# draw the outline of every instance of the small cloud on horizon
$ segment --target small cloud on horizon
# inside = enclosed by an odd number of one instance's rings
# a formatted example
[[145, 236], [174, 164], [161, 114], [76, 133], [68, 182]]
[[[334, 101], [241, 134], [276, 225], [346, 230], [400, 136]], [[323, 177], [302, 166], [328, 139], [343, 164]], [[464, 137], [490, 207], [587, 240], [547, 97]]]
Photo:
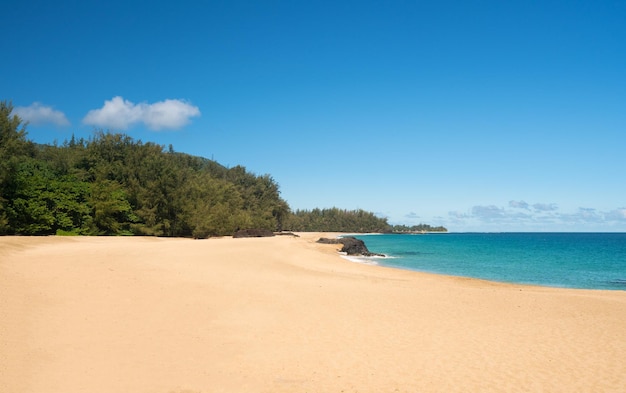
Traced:
[[470, 215], [469, 214], [458, 211], [449, 211], [448, 214], [448, 216], [455, 220], [462, 220], [470, 217]]
[[529, 209], [529, 204], [524, 201], [509, 201], [509, 207], [516, 208], [525, 209]]
[[35, 126], [47, 124], [51, 124], [62, 127], [70, 125], [70, 122], [63, 112], [56, 110], [51, 107], [38, 102], [34, 102], [29, 106], [20, 106], [14, 107], [13, 112], [23, 120]]
[[536, 203], [531, 206], [536, 210], [539, 211], [549, 212], [547, 211], [554, 211], [558, 210], [558, 206], [556, 204], [552, 203]]
[[613, 220], [618, 221], [626, 221], [626, 207], [622, 207], [611, 211], [607, 213], [607, 217]]
[[506, 215], [504, 208], [501, 208], [494, 205], [490, 205], [488, 206], [474, 206], [471, 211], [473, 216], [482, 219], [480, 220], [491, 221], [498, 219], [504, 218]]
[[578, 221], [594, 221], [596, 222], [604, 220], [604, 214], [600, 212], [593, 208], [581, 208], [572, 216]]
[[[460, 226], [481, 227], [485, 225], [490, 227], [497, 226], [502, 230], [509, 228], [521, 229], [526, 228], [569, 228], [590, 225], [596, 228], [609, 228], [626, 223], [626, 206], [607, 211], [603, 211], [593, 208], [580, 207], [574, 212], [560, 212], [556, 203], [541, 203], [529, 204], [523, 201], [509, 201], [508, 208], [494, 205], [477, 205], [472, 207], [468, 213], [456, 211], [451, 211], [447, 214], [450, 222]], [[523, 213], [518, 209], [524, 209]]]
[[414, 212], [410, 212], [404, 216], [404, 218], [412, 220], [418, 219], [421, 217]]
[[84, 124], [113, 129], [125, 130], [136, 124], [143, 124], [151, 130], [157, 131], [165, 129], [178, 129], [190, 123], [192, 117], [196, 117], [201, 115], [199, 108], [190, 104], [185, 101], [176, 99], [168, 99], [151, 104], [143, 103], [136, 104], [117, 95], [110, 100], [106, 100], [102, 108], [89, 111], [82, 121]]

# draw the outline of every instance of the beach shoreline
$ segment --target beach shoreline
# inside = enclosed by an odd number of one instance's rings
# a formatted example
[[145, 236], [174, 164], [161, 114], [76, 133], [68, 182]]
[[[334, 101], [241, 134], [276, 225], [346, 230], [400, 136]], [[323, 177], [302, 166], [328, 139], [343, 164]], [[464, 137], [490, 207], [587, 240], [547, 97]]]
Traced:
[[148, 393], [261, 392], [356, 392], [575, 391], [618, 392], [626, 385], [626, 292], [536, 287], [430, 274], [345, 261], [338, 253], [339, 245], [317, 244], [319, 237], [337, 237], [340, 233], [298, 233], [299, 237], [285, 236], [240, 239], [224, 238], [203, 240], [136, 237], [0, 237], [0, 279], [2, 355], [0, 364], [0, 392], [144, 392]]

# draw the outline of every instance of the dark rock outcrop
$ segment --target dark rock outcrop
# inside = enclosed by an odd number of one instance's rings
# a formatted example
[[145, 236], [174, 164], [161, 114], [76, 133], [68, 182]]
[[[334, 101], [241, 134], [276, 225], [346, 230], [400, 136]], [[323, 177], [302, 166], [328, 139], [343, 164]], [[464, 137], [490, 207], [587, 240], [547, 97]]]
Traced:
[[266, 229], [244, 229], [242, 230], [238, 230], [233, 236], [233, 238], [239, 238], [260, 237], [270, 237], [275, 236], [274, 232], [271, 231]]
[[343, 246], [340, 252], [344, 252], [348, 255], [355, 256], [384, 256], [384, 254], [373, 253], [369, 251], [365, 244], [362, 240], [351, 237], [343, 237], [341, 238], [332, 239], [326, 238], [321, 238], [316, 242], [324, 244], [342, 244]]

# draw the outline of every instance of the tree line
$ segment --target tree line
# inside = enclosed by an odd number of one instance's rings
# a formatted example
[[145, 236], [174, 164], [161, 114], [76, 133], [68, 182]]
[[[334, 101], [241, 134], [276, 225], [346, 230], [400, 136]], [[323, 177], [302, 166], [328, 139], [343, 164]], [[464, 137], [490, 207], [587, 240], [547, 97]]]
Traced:
[[279, 230], [283, 219], [289, 210], [287, 203], [280, 197], [278, 184], [268, 175], [258, 176], [239, 166], [227, 168], [214, 161], [173, 151], [171, 147], [166, 151], [163, 146], [134, 140], [127, 135], [97, 132], [89, 140], [72, 138], [61, 145], [37, 145], [27, 139], [25, 127], [19, 117], [11, 115], [12, 105], [6, 102], [0, 102], [0, 234], [40, 235], [57, 234], [101, 235], [145, 235], [195, 237], [199, 238], [232, 234], [237, 228], [258, 228]]
[[168, 149], [158, 144], [141, 142], [126, 135], [98, 131], [88, 139], [73, 137], [59, 145], [39, 145], [27, 139], [26, 126], [18, 116], [12, 114], [13, 107], [10, 102], [0, 101], [0, 235], [141, 235], [203, 238], [214, 236], [232, 235], [236, 230], [253, 228], [269, 230], [363, 232], [388, 232], [392, 228], [385, 219], [363, 210], [349, 211], [336, 208], [292, 211], [286, 201], [281, 198], [278, 183], [269, 175], [256, 175], [239, 166], [227, 168], [212, 160], [177, 152], [170, 145]]
[[426, 224], [420, 224], [411, 226], [403, 225], [390, 225], [386, 218], [381, 218], [372, 213], [360, 209], [356, 210], [347, 210], [334, 207], [329, 209], [298, 210], [288, 215], [285, 221], [285, 226], [294, 231], [311, 232], [342, 232], [365, 233], [413, 233], [436, 232], [447, 232], [446, 228], [442, 226], [433, 226]]
[[366, 233], [389, 232], [391, 227], [387, 222], [387, 219], [378, 217], [373, 213], [362, 210], [345, 210], [337, 208], [321, 209], [318, 208], [310, 210], [297, 210], [288, 216], [286, 227], [293, 231], [312, 232], [343, 232]]

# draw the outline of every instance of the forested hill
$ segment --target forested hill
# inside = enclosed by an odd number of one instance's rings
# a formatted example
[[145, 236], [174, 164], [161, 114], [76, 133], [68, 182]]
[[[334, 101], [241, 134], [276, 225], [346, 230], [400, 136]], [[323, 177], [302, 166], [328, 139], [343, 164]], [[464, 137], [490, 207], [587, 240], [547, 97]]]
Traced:
[[140, 142], [124, 135], [98, 132], [90, 139], [70, 140], [59, 146], [37, 145], [26, 139], [26, 132], [19, 116], [11, 116], [12, 105], [0, 101], [0, 234], [44, 235], [49, 234], [117, 235], [126, 234], [192, 237], [202, 238], [210, 236], [229, 235], [239, 228], [281, 229], [282, 221], [289, 210], [287, 203], [280, 197], [278, 185], [269, 175], [258, 176], [239, 166], [227, 168], [213, 161], [168, 150], [157, 144]]
[[89, 140], [72, 138], [61, 145], [38, 145], [27, 139], [26, 129], [20, 118], [12, 114], [12, 104], [0, 100], [0, 235], [141, 235], [202, 238], [213, 236], [231, 235], [238, 229], [265, 229], [272, 230], [362, 232], [388, 232], [393, 230], [386, 220], [368, 212], [331, 209], [291, 212], [287, 202], [280, 197], [279, 186], [271, 176], [251, 174], [242, 166], [227, 168], [212, 160], [176, 152], [154, 143], [137, 141], [126, 135], [96, 132]]

